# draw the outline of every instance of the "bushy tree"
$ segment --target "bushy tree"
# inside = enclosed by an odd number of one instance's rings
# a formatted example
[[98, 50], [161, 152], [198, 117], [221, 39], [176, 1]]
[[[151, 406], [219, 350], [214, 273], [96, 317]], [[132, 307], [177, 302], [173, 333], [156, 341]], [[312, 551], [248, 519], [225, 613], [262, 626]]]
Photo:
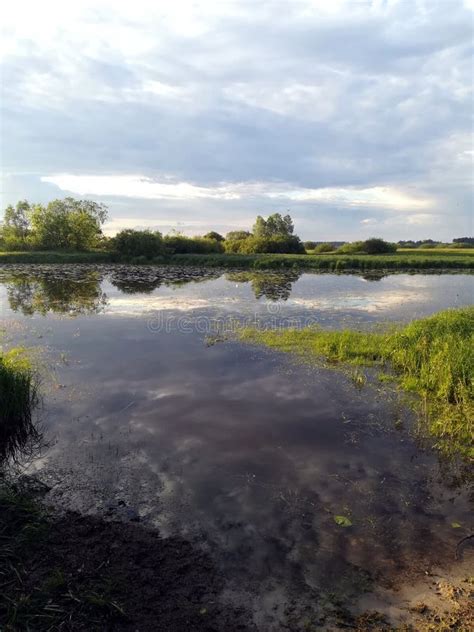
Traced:
[[251, 236], [251, 233], [248, 231], [242, 230], [239, 230], [235, 231], [231, 231], [226, 234], [226, 241], [235, 241], [245, 239]]
[[1, 226], [0, 236], [3, 247], [8, 250], [21, 250], [27, 248], [27, 240], [30, 230], [30, 220], [29, 218], [31, 209], [29, 203], [25, 200], [17, 202], [14, 208], [11, 204], [5, 209], [3, 225]]
[[297, 236], [289, 235], [291, 236], [275, 236], [271, 238], [267, 238], [252, 236], [242, 240], [230, 241], [225, 242], [226, 252], [244, 254], [273, 253], [281, 253], [304, 254], [306, 252], [302, 243]]
[[126, 257], [144, 257], [149, 259], [163, 254], [165, 249], [162, 234], [158, 231], [143, 230], [125, 229], [118, 233], [112, 240], [112, 248], [119, 254]]
[[364, 241], [356, 241], [354, 242], [346, 243], [342, 245], [335, 251], [339, 254], [349, 254], [364, 253]]
[[344, 244], [338, 248], [336, 252], [339, 254], [374, 254], [395, 253], [398, 245], [387, 242], [380, 238], [371, 238], [365, 241], [357, 241]]
[[303, 244], [306, 250], [314, 250], [318, 244], [314, 241], [304, 241]]
[[253, 236], [259, 238], [268, 238], [280, 236], [285, 237], [292, 235], [294, 231], [294, 227], [293, 222], [289, 214], [282, 217], [280, 213], [276, 213], [269, 216], [266, 220], [262, 216], [257, 216], [256, 221], [253, 227]]
[[214, 231], [211, 231], [202, 236], [205, 239], [209, 239], [214, 240], [220, 242], [224, 241], [225, 239], [222, 235]]
[[318, 254], [334, 252], [335, 248], [333, 244], [329, 243], [320, 243], [315, 247], [314, 252]]
[[45, 207], [41, 205], [35, 205], [30, 212], [31, 230], [31, 243], [35, 248], [47, 250], [86, 250], [96, 247], [102, 235], [101, 227], [107, 217], [107, 207], [102, 204], [86, 200], [79, 200], [69, 197], [62, 200], [58, 199], [51, 202]]
[[173, 234], [165, 236], [164, 241], [167, 251], [171, 254], [203, 254], [220, 253], [224, 252], [224, 247], [223, 243], [214, 239], [209, 239], [201, 237], [189, 237], [179, 234]]
[[390, 243], [380, 238], [370, 238], [363, 243], [363, 251], [369, 254], [377, 254], [392, 253], [396, 252], [397, 248], [396, 244]]
[[4, 222], [2, 228], [2, 240], [5, 248], [9, 249], [24, 248], [72, 250], [88, 250], [98, 245], [102, 237], [101, 227], [107, 217], [107, 209], [105, 205], [86, 200], [77, 200], [70, 197], [61, 200], [54, 200], [46, 206], [39, 204], [30, 205], [27, 201], [20, 201], [15, 207], [9, 206], [5, 211]]

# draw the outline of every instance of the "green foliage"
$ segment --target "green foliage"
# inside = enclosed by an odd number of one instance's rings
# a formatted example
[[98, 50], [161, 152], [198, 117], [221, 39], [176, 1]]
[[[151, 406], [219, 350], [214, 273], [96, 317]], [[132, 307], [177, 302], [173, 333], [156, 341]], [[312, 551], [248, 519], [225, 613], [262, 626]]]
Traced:
[[142, 256], [146, 259], [150, 259], [163, 254], [165, 250], [162, 234], [158, 231], [143, 230], [125, 229], [118, 233], [111, 241], [111, 247], [115, 252], [124, 257], [130, 258]]
[[371, 255], [391, 253], [395, 253], [398, 245], [387, 242], [380, 238], [371, 238], [365, 241], [357, 241], [341, 245], [336, 252], [339, 254], [367, 254]]
[[315, 249], [318, 244], [314, 241], [306, 241], [302, 243], [304, 247], [307, 251], [311, 251]]
[[9, 458], [14, 458], [29, 446], [31, 442], [38, 437], [32, 418], [33, 412], [38, 403], [38, 396], [32, 369], [24, 350], [20, 349], [14, 349], [0, 356], [0, 465]]
[[31, 209], [29, 203], [24, 200], [18, 202], [15, 207], [10, 205], [6, 209], [4, 215], [4, 220], [0, 235], [0, 240], [3, 246], [6, 250], [23, 249], [28, 248], [27, 239], [29, 232], [29, 217]]
[[327, 253], [335, 251], [335, 247], [330, 243], [321, 243], [314, 248], [314, 252], [317, 254]]
[[346, 243], [342, 245], [335, 251], [339, 254], [355, 254], [364, 252], [364, 241], [356, 241], [354, 242]]
[[363, 251], [371, 255], [376, 254], [391, 253], [395, 253], [397, 249], [396, 244], [391, 243], [387, 242], [380, 238], [371, 238], [363, 242]]
[[70, 197], [63, 200], [55, 200], [49, 203], [46, 207], [41, 205], [31, 205], [25, 201], [19, 202], [14, 209], [11, 205], [5, 210], [4, 221], [1, 232], [1, 244], [4, 249], [9, 251], [30, 249], [47, 250], [89, 250], [99, 245], [102, 235], [101, 227], [107, 217], [107, 210], [105, 206], [88, 200], [76, 200]]
[[265, 253], [282, 253], [305, 254], [306, 252], [303, 245], [297, 236], [288, 236], [260, 237], [252, 236], [245, 239], [225, 242], [225, 251], [228, 253], [250, 254]]
[[214, 231], [211, 231], [202, 236], [205, 239], [209, 239], [214, 240], [220, 242], [224, 241], [225, 239], [222, 235]]
[[199, 254], [220, 253], [224, 252], [224, 246], [220, 241], [213, 239], [209, 239], [202, 237], [195, 237], [191, 238], [179, 234], [165, 235], [164, 242], [166, 250], [169, 254], [185, 254], [190, 253]]
[[369, 365], [390, 366], [403, 389], [417, 393], [421, 396], [422, 410], [428, 421], [430, 431], [437, 438], [439, 447], [445, 451], [456, 451], [467, 456], [473, 456], [472, 441], [474, 434], [474, 307], [443, 311], [427, 319], [416, 321], [402, 328], [380, 333], [360, 332], [351, 330], [329, 331], [314, 328], [265, 331], [246, 329], [241, 332], [241, 339], [262, 344], [284, 351], [297, 353], [307, 358], [323, 357], [332, 363], [341, 362], [356, 365]]
[[107, 210], [105, 205], [86, 200], [77, 200], [69, 197], [62, 200], [54, 200], [45, 207], [38, 205], [34, 206], [30, 214], [31, 232], [31, 244], [38, 249], [74, 250], [78, 251], [91, 249], [97, 246], [102, 235], [101, 226], [107, 218]]
[[251, 233], [248, 231], [241, 230], [239, 231], [230, 231], [230, 232], [226, 234], [226, 240], [229, 241], [233, 241], [245, 239], [251, 236]]
[[474, 247], [474, 237], [463, 237], [459, 238], [454, 238], [453, 240], [453, 244], [461, 244], [463, 248], [464, 247]]
[[267, 239], [277, 237], [288, 237], [293, 235], [294, 229], [293, 222], [289, 214], [282, 217], [280, 213], [276, 213], [269, 216], [266, 220], [262, 216], [257, 216], [253, 229], [253, 233], [254, 237]]

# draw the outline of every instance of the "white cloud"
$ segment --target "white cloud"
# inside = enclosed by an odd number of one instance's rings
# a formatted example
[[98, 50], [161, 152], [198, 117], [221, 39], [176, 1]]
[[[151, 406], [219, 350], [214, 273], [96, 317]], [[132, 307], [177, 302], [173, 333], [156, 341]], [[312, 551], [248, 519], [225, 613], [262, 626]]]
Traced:
[[259, 197], [304, 202], [330, 202], [349, 207], [372, 206], [402, 210], [428, 209], [433, 205], [430, 199], [408, 194], [391, 187], [351, 188], [327, 188], [315, 189], [305, 188], [295, 189], [284, 183], [223, 183], [216, 186], [198, 186], [185, 182], [160, 182], [143, 176], [131, 175], [105, 176], [59, 174], [40, 178], [45, 182], [57, 185], [60, 189], [82, 195], [114, 196], [163, 200], [169, 199], [188, 200], [207, 198], [226, 200], [238, 200], [253, 197]]
[[[471, 125], [472, 95], [472, 0], [440, 2], [393, 0], [303, 0], [283, 5], [273, 2], [195, 0], [79, 0], [75, 2], [18, 0], [1, 8], [3, 163], [2, 201], [5, 205], [27, 195], [43, 201], [56, 194], [56, 187], [75, 194], [107, 197], [111, 216], [124, 221], [137, 214], [136, 222], [144, 226], [158, 214], [163, 226], [197, 216], [236, 226], [254, 216], [290, 208], [309, 235], [356, 237], [370, 226], [388, 230], [437, 230], [448, 238], [454, 230], [466, 235], [472, 228], [472, 150]], [[34, 173], [30, 179], [16, 176]]]

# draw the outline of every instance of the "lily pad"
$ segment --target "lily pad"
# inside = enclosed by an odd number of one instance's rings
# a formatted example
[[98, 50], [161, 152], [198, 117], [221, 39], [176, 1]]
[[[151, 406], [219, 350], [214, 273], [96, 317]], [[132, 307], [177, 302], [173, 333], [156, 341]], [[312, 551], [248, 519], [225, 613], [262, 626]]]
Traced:
[[334, 515], [333, 517], [336, 524], [343, 527], [347, 527], [352, 526], [352, 522], [351, 521], [348, 517], [341, 515]]

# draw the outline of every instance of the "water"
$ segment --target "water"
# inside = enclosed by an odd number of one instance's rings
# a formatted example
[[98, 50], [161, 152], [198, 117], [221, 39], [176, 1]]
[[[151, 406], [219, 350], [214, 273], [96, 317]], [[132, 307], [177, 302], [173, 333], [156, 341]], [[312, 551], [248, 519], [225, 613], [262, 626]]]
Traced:
[[[292, 617], [317, 616], [321, 608], [354, 599], [377, 583], [387, 583], [452, 557], [460, 532], [451, 523], [470, 525], [468, 492], [451, 465], [440, 462], [434, 452], [413, 437], [414, 419], [397, 394], [381, 390], [375, 381], [359, 391], [346, 376], [330, 369], [309, 369], [280, 354], [226, 340], [215, 344], [215, 334], [230, 330], [235, 320], [279, 325], [317, 323], [330, 327], [349, 325], [366, 328], [387, 321], [402, 322], [449, 307], [470, 304], [474, 288], [474, 275], [397, 275], [370, 280], [348, 275], [284, 274], [87, 266], [4, 266], [0, 272], [0, 311], [8, 342], [37, 347], [41, 362], [49, 367], [43, 378], [48, 390], [42, 420], [50, 446], [34, 465], [52, 486], [50, 500], [60, 506], [125, 518], [139, 514], [143, 521], [160, 529], [163, 536], [180, 533], [210, 552], [227, 577], [225, 598], [253, 605], [260, 629], [274, 629]], [[334, 517], [347, 517], [353, 526], [340, 527]]]

